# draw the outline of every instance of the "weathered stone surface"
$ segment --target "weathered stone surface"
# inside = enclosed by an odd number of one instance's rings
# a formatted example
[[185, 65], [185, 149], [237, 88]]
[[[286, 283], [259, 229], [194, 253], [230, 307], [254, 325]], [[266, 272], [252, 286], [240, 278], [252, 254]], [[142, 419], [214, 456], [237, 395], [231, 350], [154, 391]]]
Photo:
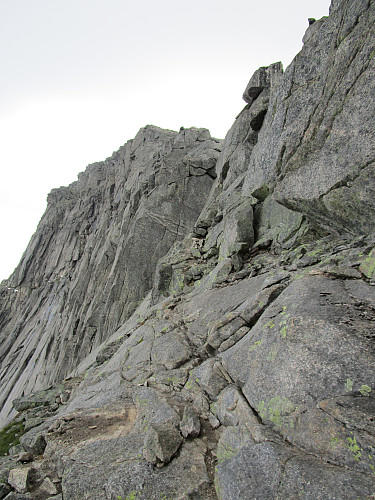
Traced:
[[307, 223], [301, 214], [288, 209], [277, 202], [272, 194], [266, 198], [255, 211], [254, 216], [258, 240], [256, 246], [260, 246], [261, 242], [269, 241], [273, 243], [274, 247], [291, 248], [306, 231], [307, 227]]
[[7, 500], [33, 500], [32, 496], [29, 494], [20, 494], [15, 492], [11, 492], [4, 498]]
[[164, 365], [167, 369], [171, 370], [179, 366], [189, 359], [191, 355], [191, 351], [184, 337], [176, 332], [170, 332], [163, 335], [157, 339], [154, 342], [151, 354], [151, 359], [153, 363]]
[[43, 453], [46, 446], [46, 440], [45, 436], [46, 430], [44, 429], [35, 428], [25, 434], [20, 438], [20, 442], [25, 451], [32, 453], [36, 455], [39, 455]]
[[22, 467], [24, 468], [11, 469], [9, 473], [8, 481], [9, 485], [13, 487], [18, 493], [26, 493], [30, 485], [32, 479], [33, 473], [36, 471], [30, 467]]
[[[95, 498], [99, 500], [119, 497], [126, 498], [139, 498], [144, 500], [167, 497], [183, 498], [183, 494], [199, 495], [202, 488], [206, 486], [209, 480], [204, 460], [205, 448], [193, 442], [184, 444], [178, 457], [161, 469], [150, 467], [136, 451], [137, 447], [141, 446], [142, 440], [129, 437], [116, 440], [103, 441], [94, 443], [75, 453], [63, 477], [63, 497], [76, 500]], [[93, 463], [97, 464], [95, 468], [86, 467]]]
[[[330, 498], [336, 499], [347, 498], [351, 499], [362, 498], [372, 494], [375, 482], [373, 478], [349, 471], [343, 468], [323, 464], [310, 458], [302, 458], [293, 454], [292, 450], [268, 441], [258, 445], [247, 444], [228, 435], [221, 446], [219, 464], [217, 468], [215, 481], [219, 499], [232, 499], [239, 498], [244, 499], [267, 498], [317, 498], [321, 499]], [[236, 452], [237, 447], [241, 449]]]
[[[353, 380], [356, 391], [363, 384], [374, 386], [373, 372], [370, 367], [374, 361], [369, 337], [371, 326], [356, 320], [356, 299], [349, 295], [356, 294], [355, 288], [350, 281], [345, 285], [340, 282], [317, 276], [312, 276], [294, 281], [269, 308], [255, 328], [237, 344], [222, 355], [229, 373], [243, 385], [243, 391], [247, 398], [256, 406], [270, 396], [293, 399], [294, 403], [311, 402], [318, 399], [345, 393], [345, 386], [347, 379]], [[371, 298], [375, 293], [372, 287], [362, 284]], [[367, 307], [372, 308], [371, 303], [367, 300]], [[352, 363], [351, 359], [357, 359], [356, 364]], [[259, 375], [259, 383], [254, 382]], [[307, 392], [305, 383], [310, 388]]]
[[219, 500], [236, 500], [240, 498], [246, 500], [259, 498], [272, 500], [276, 498], [279, 484], [283, 474], [284, 465], [293, 455], [291, 452], [274, 443], [269, 442], [255, 445], [245, 446], [232, 458], [224, 461], [217, 466], [215, 482]]
[[[222, 355], [228, 372], [240, 386], [249, 404], [256, 409], [263, 422], [272, 426], [291, 442], [311, 453], [324, 456], [329, 460], [371, 474], [371, 450], [375, 443], [373, 437], [362, 432], [363, 422], [372, 418], [373, 410], [369, 404], [356, 403], [356, 407], [346, 412], [330, 411], [335, 419], [327, 419], [327, 414], [314, 408], [317, 402], [334, 397], [342, 397], [349, 391], [355, 391], [359, 398], [372, 402], [370, 395], [375, 383], [373, 373], [372, 327], [360, 318], [358, 304], [359, 291], [356, 283], [348, 280], [346, 285], [323, 277], [315, 276], [294, 281], [276, 300], [249, 334]], [[368, 299], [362, 306], [363, 313], [372, 311], [374, 296], [373, 288], [362, 282], [360, 289], [366, 288]], [[374, 433], [372, 422], [367, 431]], [[350, 402], [345, 397], [346, 405]]]
[[286, 465], [283, 477], [278, 492], [279, 498], [315, 498], [321, 500], [329, 498], [333, 500], [347, 499], [356, 500], [359, 498], [371, 498], [374, 491], [374, 479], [370, 477], [357, 473], [349, 471], [343, 468], [326, 465], [324, 467], [320, 462], [309, 459], [292, 458]]
[[208, 421], [212, 429], [217, 429], [220, 425], [220, 421], [216, 418], [214, 414], [210, 412], [208, 415]]
[[217, 458], [218, 464], [222, 464], [222, 463], [235, 457], [242, 448], [254, 444], [254, 441], [250, 433], [246, 427], [242, 426], [234, 426], [226, 425], [223, 430], [221, 434], [218, 442], [217, 453]]
[[275, 116], [269, 119], [264, 128], [266, 135], [257, 157], [269, 165], [268, 169], [281, 174], [283, 178], [276, 188], [277, 198], [285, 205], [306, 214], [327, 227], [355, 233], [373, 232], [371, 221], [374, 211], [373, 174], [375, 157], [374, 142], [374, 131], [370, 124], [374, 121], [374, 107], [373, 102], [375, 65], [373, 56], [375, 7], [373, 3], [365, 1], [353, 2], [347, 1], [341, 3], [339, 8], [333, 10], [331, 16], [313, 25], [313, 32], [285, 74], [283, 81], [270, 103], [270, 107], [274, 106]]
[[225, 219], [225, 220], [220, 248], [220, 256], [224, 258], [240, 252], [246, 252], [252, 245], [254, 241], [253, 220], [253, 211], [249, 200], [243, 199], [241, 204], [232, 210]]
[[367, 278], [371, 278], [371, 279], [375, 277], [375, 249], [373, 249], [370, 253], [363, 261], [360, 266], [360, 270]]
[[152, 422], [147, 430], [146, 430], [143, 448], [143, 457], [149, 462], [153, 464], [168, 463], [175, 454], [180, 446], [182, 439], [180, 432], [176, 427], [167, 423]]
[[209, 359], [201, 364], [194, 372], [195, 381], [199, 386], [204, 391], [212, 398], [215, 399], [221, 391], [227, 384], [228, 380], [226, 379], [220, 364], [217, 360], [213, 359]]
[[[18, 267], [1, 291], [1, 337], [0, 358], [7, 369], [0, 388], [3, 422], [11, 411], [11, 401], [20, 396], [23, 391], [27, 393], [47, 386], [62, 379], [95, 347], [99, 346], [132, 313], [151, 287], [156, 264], [175, 242], [183, 238], [196, 221], [213, 181], [212, 172], [221, 148], [219, 141], [212, 139], [206, 129], [186, 129], [179, 133], [148, 126], [139, 131], [136, 137], [103, 162], [90, 165], [77, 181], [69, 186], [52, 191], [48, 199], [48, 207]], [[191, 169], [204, 170], [197, 175], [191, 175]]]
[[197, 413], [199, 415], [203, 418], [207, 419], [210, 407], [207, 397], [203, 394], [202, 393], [198, 393], [195, 397], [193, 401], [193, 408]]
[[184, 411], [183, 417], [181, 421], [180, 427], [183, 437], [189, 437], [187, 436], [196, 437], [199, 435], [201, 427], [199, 417], [192, 407], [186, 405]]
[[33, 453], [29, 452], [24, 452], [18, 457], [17, 461], [21, 462], [22, 463], [32, 462], [34, 458], [34, 457]]
[[18, 412], [34, 408], [43, 407], [43, 406], [48, 407], [55, 405], [61, 393], [65, 388], [63, 384], [62, 385], [44, 390], [38, 391], [36, 393], [32, 393], [26, 396], [14, 399], [13, 404], [14, 409]]
[[39, 486], [38, 489], [39, 494], [43, 494], [51, 496], [54, 496], [58, 494], [57, 488], [56, 487], [52, 481], [47, 477], [43, 479], [43, 480]]
[[262, 67], [257, 70], [251, 78], [243, 94], [243, 98], [246, 102], [250, 104], [257, 99], [259, 95], [265, 88], [269, 88], [275, 86], [277, 83], [279, 78], [283, 71], [282, 64], [279, 62], [271, 65], [267, 67]]
[[146, 460], [154, 464], [161, 463], [167, 463], [177, 451], [182, 441], [182, 437], [179, 431], [180, 421], [179, 415], [176, 412], [154, 389], [147, 388], [137, 390], [134, 396], [134, 401], [136, 405], [138, 414], [137, 425], [145, 434], [143, 448], [143, 455]]
[[221, 392], [216, 405], [216, 414], [221, 423], [226, 426], [234, 426], [248, 424], [254, 424], [257, 420], [253, 412], [244, 398], [236, 387], [232, 385], [227, 387]]

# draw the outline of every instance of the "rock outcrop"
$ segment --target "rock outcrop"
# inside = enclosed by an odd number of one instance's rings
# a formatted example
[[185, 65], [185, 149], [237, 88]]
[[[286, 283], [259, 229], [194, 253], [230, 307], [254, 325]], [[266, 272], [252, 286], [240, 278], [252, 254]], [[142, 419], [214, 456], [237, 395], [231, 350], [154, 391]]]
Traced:
[[[1, 381], [1, 402], [47, 386], [63, 379], [72, 369], [126, 320], [151, 288], [157, 262], [175, 242], [182, 239], [195, 223], [215, 176], [215, 166], [220, 150], [220, 142], [211, 138], [208, 130], [195, 128], [176, 133], [148, 125], [138, 133], [134, 140], [129, 142], [104, 162], [91, 165], [79, 176], [78, 181], [67, 187], [53, 190], [48, 197], [48, 207], [18, 267], [8, 282], [2, 285], [1, 336], [0, 360], [4, 369]], [[6, 419], [10, 408], [5, 402], [1, 415]]]
[[244, 91], [245, 105], [223, 142], [211, 138], [206, 129], [182, 129], [179, 133], [148, 126], [105, 162], [89, 166], [76, 183], [52, 192], [46, 212], [18, 268], [1, 289], [0, 340], [2, 417], [7, 426], [1, 431], [0, 444], [7, 443], [8, 454], [1, 457], [0, 498], [48, 499], [281, 499], [298, 498], [367, 499], [375, 495], [375, 271], [375, 172], [375, 2], [367, 0], [334, 0], [329, 17], [310, 23], [304, 38], [304, 47], [284, 73], [280, 62], [257, 70]]

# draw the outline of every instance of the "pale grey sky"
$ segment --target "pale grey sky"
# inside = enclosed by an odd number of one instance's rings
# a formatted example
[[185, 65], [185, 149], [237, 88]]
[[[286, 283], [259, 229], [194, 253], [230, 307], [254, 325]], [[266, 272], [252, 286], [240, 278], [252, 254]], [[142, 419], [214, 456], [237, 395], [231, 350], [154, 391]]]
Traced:
[[241, 99], [242, 93], [252, 73], [259, 67], [281, 60], [285, 68], [302, 47], [302, 37], [308, 25], [307, 18], [328, 15], [330, 0], [230, 0], [191, 0], [187, 2], [145, 0], [138, 2], [126, 0], [0, 0], [0, 59], [2, 74], [0, 82], [0, 148], [1, 170], [0, 199], [0, 280], [8, 277], [18, 263], [46, 207], [46, 196], [52, 188], [71, 183], [89, 163], [103, 160], [129, 139], [134, 137], [140, 127], [151, 124], [171, 129], [193, 126], [209, 128], [213, 136], [223, 138], [238, 113], [245, 104]]

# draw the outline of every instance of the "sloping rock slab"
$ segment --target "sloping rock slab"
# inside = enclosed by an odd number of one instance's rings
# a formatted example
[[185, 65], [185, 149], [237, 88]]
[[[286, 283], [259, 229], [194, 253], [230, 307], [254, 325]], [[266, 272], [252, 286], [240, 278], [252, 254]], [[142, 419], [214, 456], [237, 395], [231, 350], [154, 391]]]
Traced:
[[204, 458], [205, 448], [195, 442], [185, 443], [178, 457], [162, 469], [154, 468], [142, 459], [143, 437], [131, 435], [125, 438], [92, 443], [74, 454], [70, 464], [63, 476], [63, 497], [72, 500], [105, 500], [133, 498], [146, 500], [168, 498], [184, 498], [184, 495], [194, 494], [199, 495], [200, 490], [207, 487], [208, 479]]

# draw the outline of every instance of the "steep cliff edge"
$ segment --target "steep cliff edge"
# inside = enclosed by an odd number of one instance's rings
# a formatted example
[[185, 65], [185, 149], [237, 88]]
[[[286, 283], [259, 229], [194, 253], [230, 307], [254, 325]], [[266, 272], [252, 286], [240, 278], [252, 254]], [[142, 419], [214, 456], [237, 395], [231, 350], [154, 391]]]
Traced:
[[187, 129], [178, 133], [147, 127], [104, 163], [90, 166], [74, 185], [51, 192], [48, 209], [20, 264], [8, 282], [2, 284], [1, 335], [1, 389], [4, 422], [20, 411], [5, 432], [26, 431], [2, 462], [0, 491], [11, 498], [58, 499], [205, 499], [372, 498], [375, 493], [375, 348], [374, 339], [375, 303], [374, 165], [375, 161], [375, 1], [334, 0], [329, 17], [312, 23], [304, 36], [304, 47], [284, 73], [280, 62], [257, 70], [244, 91], [246, 104], [222, 143], [211, 138], [205, 129]]

